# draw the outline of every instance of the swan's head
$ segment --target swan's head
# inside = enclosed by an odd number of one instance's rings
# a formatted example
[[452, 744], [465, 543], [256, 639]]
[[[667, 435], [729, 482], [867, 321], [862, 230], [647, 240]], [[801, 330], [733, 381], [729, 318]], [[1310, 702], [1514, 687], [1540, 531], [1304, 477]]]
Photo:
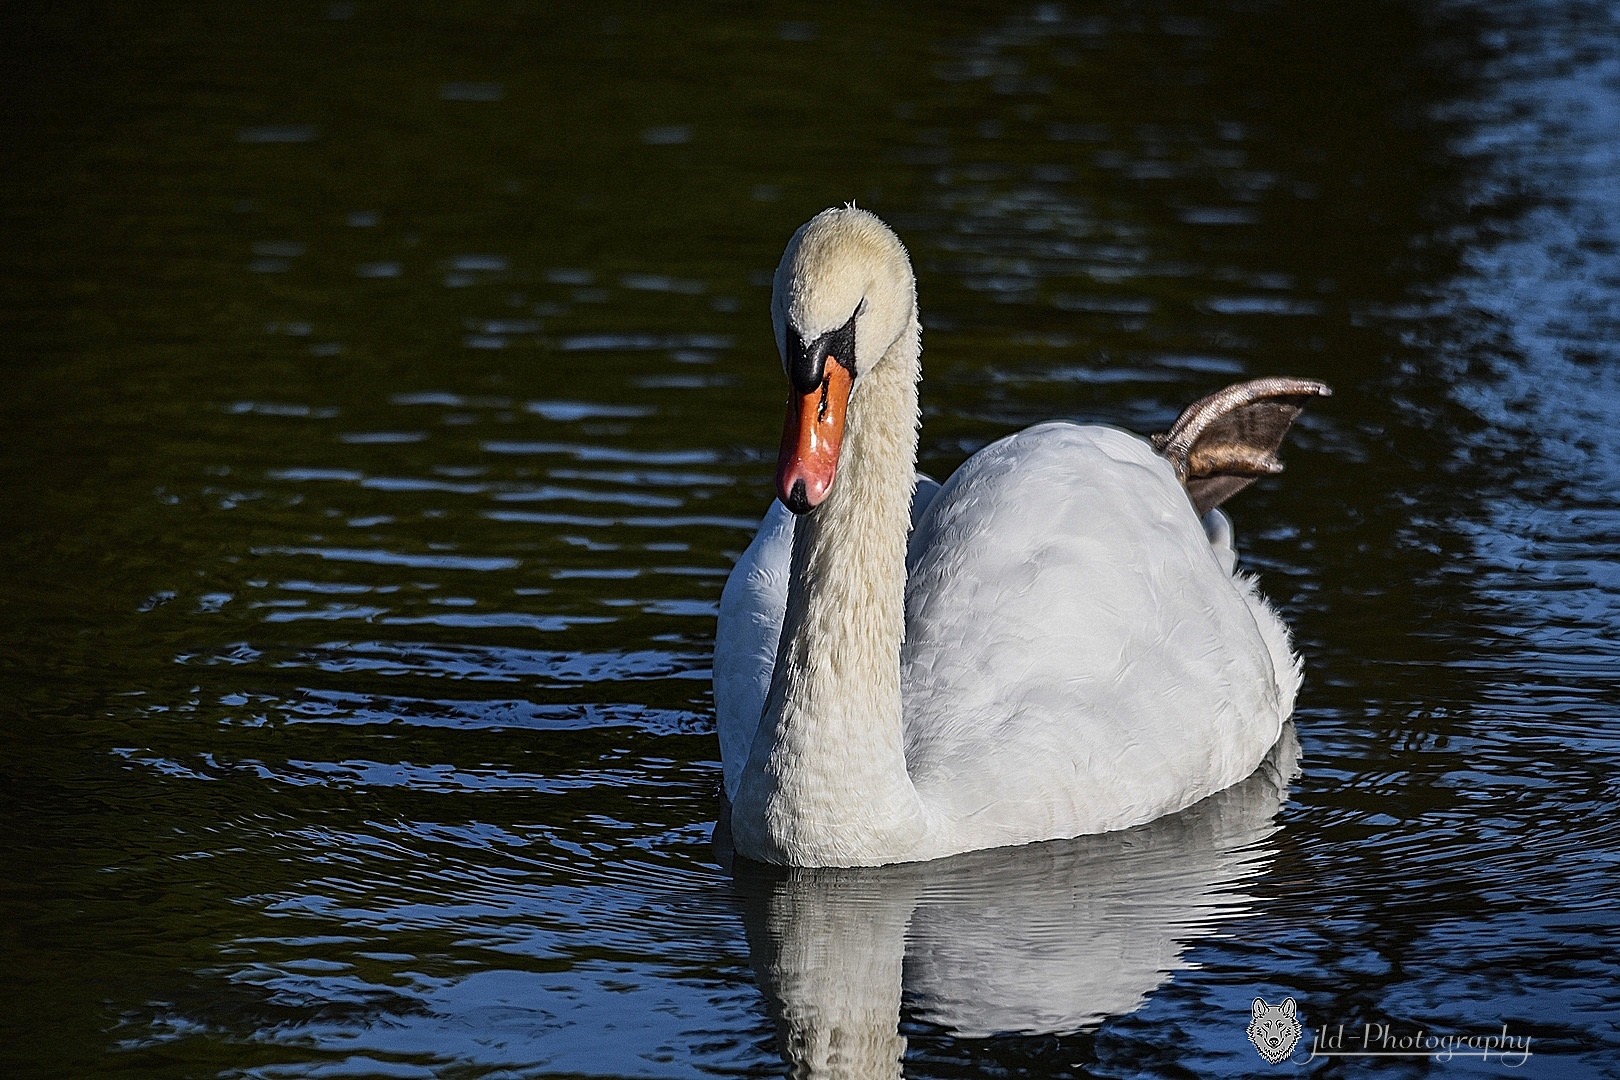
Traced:
[[909, 258], [898, 237], [875, 215], [851, 206], [823, 211], [800, 228], [788, 244], [775, 275], [772, 308], [777, 344], [790, 385], [788, 407], [776, 477], [777, 495], [789, 509], [802, 515], [820, 504], [832, 488], [844, 433], [846, 411], [864, 376], [883, 361], [902, 334], [914, 333], [915, 286]]

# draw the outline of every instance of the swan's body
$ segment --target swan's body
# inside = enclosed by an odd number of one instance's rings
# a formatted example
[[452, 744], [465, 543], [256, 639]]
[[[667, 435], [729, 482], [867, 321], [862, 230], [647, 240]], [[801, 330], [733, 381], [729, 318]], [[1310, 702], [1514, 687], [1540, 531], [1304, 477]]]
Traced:
[[[1144, 439], [1110, 428], [1048, 422], [1003, 439], [973, 455], [942, 487], [915, 474], [920, 340], [910, 265], [898, 240], [875, 216], [851, 208], [825, 212], [799, 231], [778, 270], [774, 312], [786, 366], [805, 403], [785, 436], [778, 487], [784, 502], [775, 503], [726, 584], [716, 645], [715, 691], [733, 841], [747, 857], [794, 865], [866, 865], [930, 859], [971, 850], [1126, 828], [1174, 812], [1243, 779], [1262, 761], [1291, 711], [1300, 676], [1284, 626], [1247, 580], [1235, 576], [1224, 519], [1215, 511], [1206, 532], [1173, 465]], [[820, 423], [839, 422], [830, 457], [813, 430], [818, 390]], [[845, 415], [835, 394], [840, 380], [853, 386]]]

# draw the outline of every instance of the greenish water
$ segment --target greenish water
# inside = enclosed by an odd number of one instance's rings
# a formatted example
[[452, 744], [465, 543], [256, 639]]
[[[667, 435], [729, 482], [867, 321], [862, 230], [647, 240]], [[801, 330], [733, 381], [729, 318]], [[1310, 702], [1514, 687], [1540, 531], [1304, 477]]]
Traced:
[[[1620, 791], [1620, 25], [1605, 5], [1579, 3], [900, 5], [353, 4], [0, 6], [0, 237], [0, 686], [7, 1076], [697, 1076], [809, 1072], [835, 1037], [914, 1076], [1247, 1075], [1264, 1067], [1243, 1035], [1253, 997], [1297, 999], [1307, 1035], [1335, 1028], [1531, 1036], [1528, 1061], [1324, 1058], [1283, 1072], [1596, 1076], [1620, 1070], [1615, 808]], [[725, 867], [709, 841], [720, 781], [707, 672], [719, 589], [768, 501], [781, 391], [767, 311], [768, 275], [792, 229], [818, 209], [853, 197], [891, 221], [916, 259], [925, 327], [923, 468], [938, 475], [996, 436], [1053, 415], [1159, 430], [1191, 399], [1236, 378], [1279, 372], [1326, 379], [1337, 391], [1295, 429], [1285, 475], [1233, 503], [1245, 559], [1295, 628], [1308, 673], [1291, 743], [1251, 782], [1182, 817], [1133, 833], [881, 873], [783, 874]]]

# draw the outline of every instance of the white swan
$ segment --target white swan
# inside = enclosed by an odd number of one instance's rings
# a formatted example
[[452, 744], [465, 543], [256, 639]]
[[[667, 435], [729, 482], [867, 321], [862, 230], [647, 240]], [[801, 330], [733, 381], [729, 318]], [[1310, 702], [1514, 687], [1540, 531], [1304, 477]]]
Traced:
[[791, 391], [772, 508], [728, 580], [722, 597], [713, 673], [732, 842], [748, 858], [797, 866], [881, 865], [1125, 828], [1177, 811], [1244, 778], [1259, 765], [1291, 711], [1301, 672], [1283, 624], [1245, 578], [1236, 577], [1223, 516], [1198, 514], [1278, 465], [1271, 454], [1306, 398], [1328, 388], [1301, 380], [1259, 380], [1195, 404], [1156, 446], [1117, 429], [1051, 422], [1016, 433], [975, 453], [941, 486], [916, 476], [920, 334], [913, 273], [902, 243], [875, 215], [850, 207], [823, 211], [794, 234], [776, 273], [771, 312]]

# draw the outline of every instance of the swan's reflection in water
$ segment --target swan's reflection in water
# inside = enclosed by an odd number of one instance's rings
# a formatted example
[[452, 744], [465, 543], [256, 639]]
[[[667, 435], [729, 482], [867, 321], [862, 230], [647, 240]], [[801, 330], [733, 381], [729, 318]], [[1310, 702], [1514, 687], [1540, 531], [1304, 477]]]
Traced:
[[1271, 859], [1275, 818], [1297, 767], [1299, 746], [1291, 723], [1260, 769], [1247, 780], [1176, 815], [1125, 832], [970, 854], [934, 862], [868, 869], [790, 870], [737, 861], [733, 869], [743, 908], [752, 962], [779, 1028], [782, 1050], [795, 1076], [898, 1077], [905, 1043], [898, 1031], [902, 994], [914, 1015], [965, 1038], [1007, 1033], [1073, 1033], [1135, 1009], [1179, 967], [1188, 945], [1249, 908], [1241, 884], [1262, 872]]

